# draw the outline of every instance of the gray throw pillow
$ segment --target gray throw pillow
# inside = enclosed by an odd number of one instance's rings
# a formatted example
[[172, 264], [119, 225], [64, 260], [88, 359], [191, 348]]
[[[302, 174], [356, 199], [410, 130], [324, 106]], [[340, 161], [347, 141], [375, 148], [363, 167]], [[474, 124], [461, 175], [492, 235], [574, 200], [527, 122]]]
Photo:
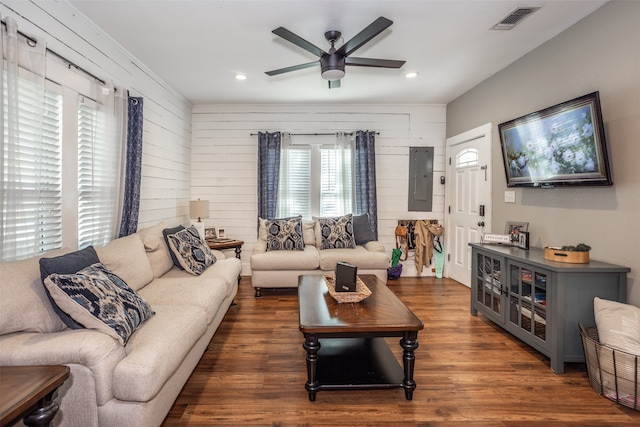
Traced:
[[184, 270], [184, 267], [180, 263], [178, 259], [174, 253], [170, 248], [169, 239], [168, 241], [168, 236], [173, 235], [176, 233], [185, 229], [185, 226], [180, 225], [172, 228], [167, 228], [162, 231], [164, 238], [172, 260], [173, 264], [180, 269]]
[[304, 243], [302, 227], [302, 216], [295, 217], [269, 220], [265, 220], [267, 251], [284, 250], [304, 250]]
[[155, 314], [149, 304], [143, 299], [120, 278], [100, 263], [96, 263], [73, 274], [50, 274], [43, 282], [58, 305], [77, 322], [87, 328], [99, 330], [111, 336], [124, 345], [136, 329], [145, 321]]
[[375, 241], [376, 239], [369, 218], [369, 214], [365, 212], [365, 214], [353, 216], [353, 222], [354, 236], [356, 245], [363, 245], [371, 241]]
[[356, 248], [353, 229], [353, 218], [352, 213], [341, 217], [327, 218], [318, 218], [321, 237], [321, 242], [320, 249], [347, 248]]
[[[86, 248], [57, 257], [49, 258], [41, 258], [39, 262], [41, 279], [43, 283], [48, 276], [52, 274], [73, 274], [87, 267], [100, 262], [96, 252], [93, 246], [89, 246]], [[79, 324], [70, 316], [61, 309], [56, 303], [52, 297], [46, 285], [45, 290], [55, 312], [66, 325], [72, 329], [81, 329], [84, 327]]]

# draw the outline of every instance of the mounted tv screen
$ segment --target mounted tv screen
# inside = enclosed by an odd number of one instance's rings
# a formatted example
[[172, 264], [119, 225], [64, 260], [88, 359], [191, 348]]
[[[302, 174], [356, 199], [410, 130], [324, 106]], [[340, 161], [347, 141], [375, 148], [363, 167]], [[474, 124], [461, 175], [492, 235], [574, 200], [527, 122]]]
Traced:
[[600, 185], [612, 185], [599, 97], [599, 93], [595, 92], [518, 118], [498, 125], [503, 158], [508, 187], [547, 187], [575, 185], [585, 186]]

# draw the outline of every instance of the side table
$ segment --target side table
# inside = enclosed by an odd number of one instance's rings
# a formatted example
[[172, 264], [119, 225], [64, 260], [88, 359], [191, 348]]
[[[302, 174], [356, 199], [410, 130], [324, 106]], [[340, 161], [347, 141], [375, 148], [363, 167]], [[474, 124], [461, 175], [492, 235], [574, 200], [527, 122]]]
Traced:
[[210, 249], [221, 250], [234, 248], [235, 252], [236, 258], [241, 259], [241, 249], [244, 242], [239, 240], [227, 239], [206, 239], [207, 243]]
[[58, 389], [70, 375], [70, 367], [61, 365], [54, 365], [50, 366], [0, 366], [0, 426], [10, 426], [24, 416], [23, 422], [28, 426], [50, 426], [58, 410], [58, 404], [54, 401]]

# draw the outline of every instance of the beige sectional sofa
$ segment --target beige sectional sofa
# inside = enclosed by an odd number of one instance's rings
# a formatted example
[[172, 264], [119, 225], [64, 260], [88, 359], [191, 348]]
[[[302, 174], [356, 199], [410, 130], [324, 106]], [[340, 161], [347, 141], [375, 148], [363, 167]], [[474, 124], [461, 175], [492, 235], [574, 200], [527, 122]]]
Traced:
[[[103, 247], [95, 248], [101, 263], [121, 278], [140, 296], [150, 304], [155, 314], [139, 326], [124, 345], [105, 333], [90, 329], [69, 329], [54, 311], [41, 281], [38, 258], [0, 264], [0, 365], [35, 365], [62, 364], [70, 367], [71, 375], [59, 390], [58, 400], [60, 409], [54, 421], [56, 426], [137, 426], [157, 426], [162, 423], [183, 386], [196, 366], [236, 295], [241, 264], [237, 258], [226, 259], [222, 252], [212, 251], [218, 260], [197, 277], [174, 267], [161, 231], [167, 226], [161, 223], [129, 236], [115, 240]], [[71, 252], [62, 248], [44, 256], [51, 257]]]
[[385, 251], [384, 245], [375, 240], [356, 245], [355, 248], [341, 248], [321, 249], [320, 241], [321, 237], [318, 227], [318, 218], [312, 221], [302, 220], [304, 243], [304, 250], [267, 250], [267, 236], [265, 221], [261, 219], [258, 234], [258, 239], [254, 247], [250, 260], [252, 279], [252, 284], [255, 289], [255, 297], [261, 297], [263, 288], [292, 288], [298, 286], [298, 279], [299, 275], [320, 274], [333, 274], [337, 262], [346, 262], [358, 267], [358, 274], [375, 274], [383, 283], [387, 283], [387, 269], [391, 260]]

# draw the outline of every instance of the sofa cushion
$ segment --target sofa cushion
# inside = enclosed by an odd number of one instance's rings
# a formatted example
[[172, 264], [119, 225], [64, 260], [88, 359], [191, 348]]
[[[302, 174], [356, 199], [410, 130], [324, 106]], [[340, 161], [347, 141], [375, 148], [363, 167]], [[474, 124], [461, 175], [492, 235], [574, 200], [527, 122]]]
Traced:
[[[23, 260], [0, 263], [0, 335], [10, 334], [16, 332], [56, 332], [64, 330], [66, 326], [54, 310], [40, 276], [39, 265], [39, 256]], [[70, 253], [70, 249], [66, 248], [47, 253], [47, 256], [55, 256]]]
[[599, 339], [601, 343], [616, 349], [629, 353], [640, 356], [640, 307], [636, 307], [632, 305], [601, 299], [595, 296], [594, 301], [594, 315], [598, 331]]
[[185, 272], [180, 270], [183, 279], [162, 277], [154, 280], [150, 285], [140, 290], [139, 295], [153, 306], [160, 305], [187, 305], [199, 307], [206, 313], [207, 319], [207, 325], [211, 323], [227, 295], [227, 285], [224, 279], [220, 278], [206, 278], [202, 276], [195, 277]]
[[77, 322], [87, 328], [101, 331], [117, 339], [120, 343], [125, 344], [135, 329], [154, 314], [149, 304], [140, 297], [119, 277], [105, 268], [102, 264], [97, 263], [74, 274], [59, 274], [55, 273], [47, 276], [44, 283], [57, 305]]
[[319, 251], [319, 265], [321, 270], [335, 270], [336, 262], [346, 262], [350, 264], [355, 265], [360, 269], [386, 269], [389, 265], [389, 258], [386, 253], [380, 252], [374, 252], [366, 250], [363, 246], [357, 246], [353, 249], [331, 249]]
[[156, 314], [139, 329], [134, 333], [125, 347], [127, 355], [115, 368], [113, 380], [113, 391], [114, 397], [123, 401], [146, 402], [154, 398], [168, 380], [176, 371], [194, 345], [205, 332], [207, 327], [206, 316], [205, 312], [199, 307], [182, 305], [163, 305], [159, 304], [154, 306]]
[[166, 236], [169, 242], [169, 247], [182, 266], [184, 270], [194, 275], [200, 275], [211, 265], [215, 263], [216, 259], [211, 252], [207, 244], [202, 240], [198, 231], [194, 226], [191, 226], [174, 234]]
[[128, 236], [116, 239], [104, 246], [95, 248], [101, 263], [109, 270], [118, 276], [134, 290], [138, 290], [150, 282], [153, 278], [153, 272], [143, 244], [140, 236], [136, 233]]
[[303, 238], [302, 220], [301, 216], [288, 218], [269, 220], [264, 221], [267, 234], [266, 238], [267, 246], [267, 251], [280, 250], [303, 250], [305, 244]]
[[252, 270], [310, 270], [317, 269], [319, 265], [318, 249], [314, 246], [306, 245], [303, 251], [270, 251], [262, 253], [253, 253], [250, 260]]
[[363, 245], [371, 241], [375, 241], [376, 239], [371, 224], [368, 213], [365, 214], [353, 216], [353, 223], [354, 237], [356, 245]]
[[[39, 260], [41, 279], [44, 285], [45, 278], [52, 274], [73, 274], [87, 267], [100, 262], [96, 252], [92, 245], [87, 248], [59, 256], [50, 258], [44, 257]], [[46, 286], [45, 289], [55, 311], [63, 322], [70, 328], [75, 329], [85, 328], [76, 322], [73, 318], [66, 313], [56, 304]]]
[[154, 226], [145, 228], [138, 231], [146, 251], [154, 277], [160, 277], [174, 266], [170, 251], [162, 232], [168, 226], [162, 221]]
[[317, 218], [316, 235], [316, 241], [319, 249], [348, 248], [355, 248], [355, 244], [353, 228], [353, 216], [350, 214], [339, 217]]
[[172, 250], [171, 252], [168, 236], [172, 235], [176, 233], [185, 229], [185, 227], [181, 225], [175, 227], [163, 229], [162, 233], [165, 240], [165, 242], [170, 254], [170, 256], [175, 267], [177, 267], [180, 269], [184, 269], [178, 260], [178, 259]]

